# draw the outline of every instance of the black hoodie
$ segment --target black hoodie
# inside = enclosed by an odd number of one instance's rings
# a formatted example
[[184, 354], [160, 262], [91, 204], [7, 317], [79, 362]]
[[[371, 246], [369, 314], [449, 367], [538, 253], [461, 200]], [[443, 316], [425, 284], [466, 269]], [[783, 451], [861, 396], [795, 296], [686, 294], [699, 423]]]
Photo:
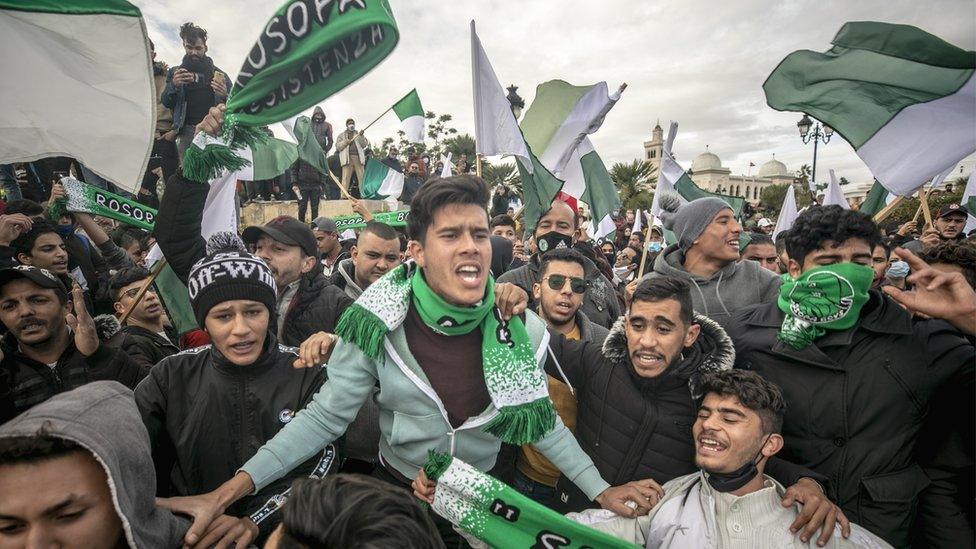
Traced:
[[0, 426], [0, 438], [36, 435], [42, 428], [46, 435], [69, 440], [88, 450], [105, 470], [116, 513], [121, 519], [124, 535], [129, 547], [136, 549], [163, 549], [180, 547], [189, 522], [155, 505], [156, 479], [153, 469], [150, 442], [133, 399], [132, 391], [113, 381], [99, 381], [55, 396]]

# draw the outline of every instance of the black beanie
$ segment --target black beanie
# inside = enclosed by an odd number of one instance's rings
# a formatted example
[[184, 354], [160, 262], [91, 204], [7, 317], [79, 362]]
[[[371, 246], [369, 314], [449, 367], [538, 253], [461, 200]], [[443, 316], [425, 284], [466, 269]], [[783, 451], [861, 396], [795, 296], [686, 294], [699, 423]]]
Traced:
[[188, 278], [187, 285], [194, 314], [200, 328], [205, 326], [205, 319], [210, 309], [222, 302], [241, 299], [256, 301], [266, 305], [272, 318], [275, 313], [277, 301], [276, 285], [271, 270], [263, 260], [247, 252], [242, 241], [236, 234], [228, 232], [220, 232], [213, 235], [207, 243], [207, 255], [191, 267]]

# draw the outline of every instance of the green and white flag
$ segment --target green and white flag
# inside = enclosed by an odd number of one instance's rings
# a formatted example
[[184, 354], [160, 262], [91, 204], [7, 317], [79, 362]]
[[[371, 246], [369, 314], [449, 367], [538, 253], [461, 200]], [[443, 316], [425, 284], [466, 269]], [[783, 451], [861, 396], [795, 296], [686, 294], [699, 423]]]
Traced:
[[135, 192], [140, 185], [150, 154], [155, 118], [152, 66], [145, 24], [138, 8], [123, 0], [0, 0], [0, 99], [0, 163], [27, 162], [50, 156], [69, 156], [77, 159], [98, 175], [126, 190]]
[[868, 215], [873, 216], [883, 209], [889, 203], [893, 197], [884, 186], [883, 187], [876, 179], [859, 208], [860, 212]]
[[329, 173], [327, 158], [322, 148], [311, 129], [311, 119], [307, 116], [299, 116], [294, 123], [294, 136], [298, 144], [297, 151], [299, 159], [312, 166], [321, 174], [326, 175]]
[[620, 207], [619, 196], [602, 160], [587, 137], [599, 129], [605, 116], [620, 97], [619, 91], [609, 94], [606, 82], [583, 86], [574, 86], [562, 80], [554, 80], [538, 85], [535, 97], [520, 125], [531, 151], [541, 151], [538, 159], [556, 177], [564, 181], [562, 192], [589, 205], [593, 221], [589, 234], [595, 238], [604, 238], [616, 230], [610, 213]]
[[361, 194], [363, 198], [368, 199], [398, 198], [402, 192], [405, 178], [404, 174], [369, 156], [364, 169], [364, 180], [361, 186]]
[[401, 122], [405, 136], [408, 141], [418, 143], [423, 142], [424, 138], [425, 122], [425, 114], [416, 89], [414, 89], [403, 98], [395, 104], [392, 108]]
[[466, 533], [494, 547], [583, 549], [587, 548], [614, 549], [637, 549], [634, 545], [574, 521], [530, 499], [504, 483], [447, 454], [438, 454], [431, 451], [424, 467], [426, 475], [438, 483], [432, 508], [437, 514], [446, 519]]
[[833, 128], [849, 142], [882, 185], [896, 195], [909, 196], [931, 178], [954, 165], [976, 150], [976, 52], [966, 51], [913, 26], [874, 22], [849, 22], [842, 27], [832, 41], [833, 47], [824, 53], [802, 50], [790, 54], [774, 70], [763, 85], [768, 105], [775, 109], [807, 113]]
[[672, 189], [680, 195], [683, 200], [690, 201], [705, 197], [717, 197], [727, 202], [737, 218], [740, 216], [745, 203], [743, 198], [706, 191], [697, 186], [689, 176], [674, 159], [671, 150], [677, 131], [678, 126], [677, 122], [672, 122], [663, 148], [657, 188], [654, 201], [650, 212], [655, 216], [659, 216], [661, 212], [658, 198], [664, 191]]

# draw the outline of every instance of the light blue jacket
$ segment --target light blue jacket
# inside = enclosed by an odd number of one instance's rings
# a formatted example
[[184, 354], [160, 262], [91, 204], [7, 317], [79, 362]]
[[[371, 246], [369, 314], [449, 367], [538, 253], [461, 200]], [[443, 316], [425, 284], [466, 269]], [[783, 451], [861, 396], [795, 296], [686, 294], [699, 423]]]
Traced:
[[[415, 478], [427, 457], [428, 449], [450, 453], [484, 472], [494, 467], [501, 440], [483, 431], [483, 426], [499, 413], [492, 403], [478, 416], [470, 418], [456, 429], [451, 426], [444, 406], [408, 348], [402, 325], [384, 339], [385, 353], [377, 360], [369, 359], [355, 345], [341, 340], [337, 342], [328, 365], [329, 378], [306, 408], [252, 457], [241, 469], [249, 474], [257, 490], [277, 479], [342, 435], [378, 381], [380, 389], [375, 396], [380, 412], [380, 453], [382, 461], [409, 479]], [[556, 427], [534, 445], [589, 497], [594, 498], [609, 487], [566, 426], [557, 418]], [[549, 336], [544, 324], [534, 313], [526, 312], [526, 327], [536, 352], [536, 359], [542, 369], [546, 359]]]

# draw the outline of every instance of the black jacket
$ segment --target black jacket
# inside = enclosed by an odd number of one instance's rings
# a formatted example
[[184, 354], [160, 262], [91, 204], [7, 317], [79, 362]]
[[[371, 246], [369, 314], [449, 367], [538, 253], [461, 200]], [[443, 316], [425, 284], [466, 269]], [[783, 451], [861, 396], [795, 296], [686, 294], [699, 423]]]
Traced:
[[[661, 484], [698, 470], [694, 462], [695, 453], [692, 430], [697, 413], [698, 381], [704, 372], [732, 369], [736, 354], [730, 339], [719, 325], [707, 317], [696, 315], [695, 320], [701, 327], [701, 334], [695, 343], [682, 351], [682, 360], [656, 379], [639, 377], [631, 364], [622, 318], [616, 323], [605, 340], [593, 342], [576, 342], [560, 337], [554, 339], [551, 345], [553, 353], [546, 365], [547, 374], [570, 384], [575, 393], [578, 405], [576, 436], [582, 448], [593, 460], [602, 477], [613, 486], [649, 477]], [[576, 511], [594, 505], [563, 476], [557, 483], [557, 511]], [[821, 482], [827, 480], [804, 468], [774, 459], [767, 472], [788, 486], [802, 477], [810, 477]]]
[[[590, 259], [585, 259], [585, 278], [590, 281], [590, 285], [587, 289], [581, 309], [591, 321], [599, 325], [609, 328], [616, 322], [621, 313], [620, 305], [612, 284], [600, 272], [597, 266]], [[532, 285], [541, 279], [541, 262], [538, 254], [534, 254], [526, 265], [512, 269], [495, 278], [499, 283], [513, 283], [525, 290], [529, 297], [529, 308], [535, 308], [536, 304], [532, 298]]]
[[31, 407], [44, 401], [57, 394], [68, 391], [97, 380], [114, 380], [132, 389], [147, 375], [148, 370], [129, 358], [127, 354], [104, 343], [90, 356], [86, 357], [76, 349], [72, 338], [54, 368], [29, 358], [19, 351], [18, 344], [12, 333], [7, 333], [0, 344], [4, 356], [0, 364], [0, 423], [5, 422]]
[[281, 340], [286, 345], [298, 347], [311, 335], [320, 331], [334, 333], [336, 325], [342, 313], [353, 301], [343, 290], [331, 284], [321, 270], [313, 268], [310, 272], [302, 275], [296, 293], [291, 301], [287, 311], [278, 311], [278, 314], [285, 314]]
[[[297, 357], [297, 350], [279, 345], [269, 332], [265, 350], [253, 365], [239, 366], [227, 361], [211, 344], [164, 358], [135, 390], [135, 399], [149, 434], [158, 481], [157, 496], [193, 495], [211, 491], [227, 480], [310, 401], [326, 378], [325, 368], [295, 369], [291, 364]], [[228, 514], [239, 516], [250, 515], [265, 504], [269, 498], [286, 490], [293, 480], [307, 476], [319, 460], [316, 456], [258, 493], [241, 499], [227, 510]], [[270, 532], [276, 521], [272, 519], [259, 524], [263, 536]]]
[[[175, 273], [186, 284], [191, 266], [206, 255], [206, 242], [201, 235], [201, 224], [203, 209], [210, 186], [186, 180], [178, 172], [169, 181], [162, 200], [154, 231], [156, 238], [161, 250]], [[315, 268], [301, 277], [296, 294], [289, 304], [287, 311], [276, 311], [278, 315], [285, 314], [281, 343], [292, 346], [298, 346], [311, 335], [319, 331], [334, 332], [335, 324], [341, 314], [352, 302], [341, 290], [330, 285], [320, 269]]]
[[163, 359], [180, 351], [179, 347], [169, 339], [141, 327], [128, 325], [120, 328], [109, 340], [109, 344], [119, 348], [132, 360], [148, 371]]
[[916, 443], [937, 389], [952, 385], [970, 397], [959, 402], [955, 412], [961, 417], [973, 417], [974, 349], [955, 329], [941, 320], [915, 320], [893, 300], [873, 290], [856, 325], [847, 331], [830, 331], [803, 350], [796, 350], [776, 339], [785, 316], [774, 302], [734, 312], [728, 330], [737, 350], [736, 367], [752, 369], [782, 388], [787, 404], [783, 433], [786, 444], [781, 456], [830, 477], [828, 496], [842, 508], [846, 516], [898, 548], [907, 544], [919, 494], [930, 482], [916, 461]]

